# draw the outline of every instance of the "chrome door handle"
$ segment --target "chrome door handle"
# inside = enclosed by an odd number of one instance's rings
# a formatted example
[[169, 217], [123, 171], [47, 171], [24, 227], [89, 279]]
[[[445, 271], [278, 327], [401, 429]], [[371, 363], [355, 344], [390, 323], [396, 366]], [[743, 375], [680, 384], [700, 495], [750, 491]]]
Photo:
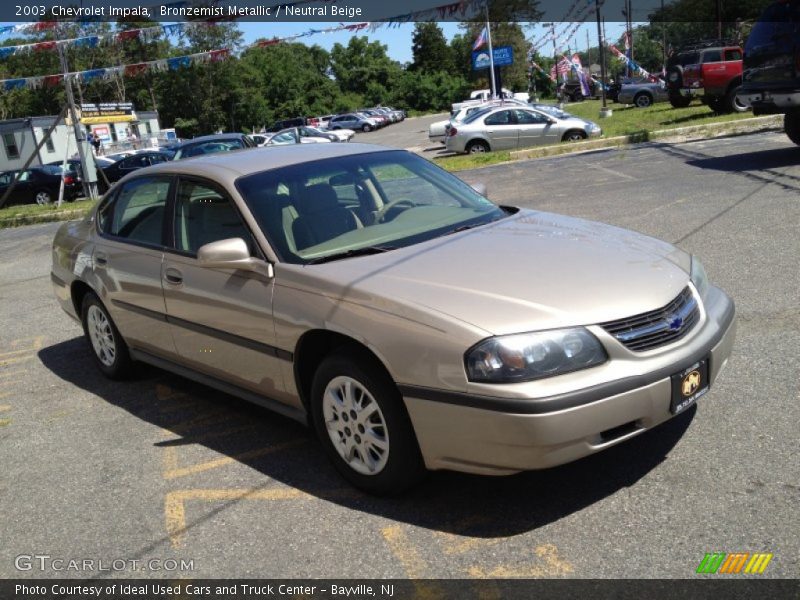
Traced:
[[96, 264], [101, 266], [105, 266], [107, 264], [108, 260], [107, 256], [105, 253], [101, 252], [96, 252], [94, 256], [94, 259]]
[[172, 268], [166, 268], [164, 278], [169, 284], [178, 285], [183, 282], [183, 277], [181, 272], [176, 269]]

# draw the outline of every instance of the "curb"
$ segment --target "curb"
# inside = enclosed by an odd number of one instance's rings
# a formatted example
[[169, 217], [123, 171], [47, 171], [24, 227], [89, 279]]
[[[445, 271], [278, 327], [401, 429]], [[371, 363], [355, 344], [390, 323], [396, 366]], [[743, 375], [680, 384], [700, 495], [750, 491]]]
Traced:
[[546, 147], [511, 152], [512, 159], [518, 160], [531, 159], [570, 154], [609, 148], [614, 148], [633, 144], [656, 141], [662, 141], [677, 138], [685, 142], [696, 141], [710, 138], [712, 133], [716, 137], [722, 137], [770, 131], [782, 130], [783, 115], [771, 115], [724, 122], [678, 128], [639, 132], [628, 135]]
[[0, 229], [51, 222], [66, 221], [82, 218], [91, 208], [77, 209], [57, 211], [26, 215], [17, 215], [4, 218], [0, 218]]

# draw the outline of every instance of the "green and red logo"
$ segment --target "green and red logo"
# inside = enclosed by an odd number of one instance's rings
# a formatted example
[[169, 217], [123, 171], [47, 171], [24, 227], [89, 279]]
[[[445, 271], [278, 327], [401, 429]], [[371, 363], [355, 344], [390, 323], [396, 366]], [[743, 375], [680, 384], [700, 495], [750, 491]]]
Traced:
[[695, 573], [702, 574], [763, 574], [773, 557], [773, 553], [733, 553], [718, 552], [714, 553], [706, 553], [703, 559], [697, 568]]

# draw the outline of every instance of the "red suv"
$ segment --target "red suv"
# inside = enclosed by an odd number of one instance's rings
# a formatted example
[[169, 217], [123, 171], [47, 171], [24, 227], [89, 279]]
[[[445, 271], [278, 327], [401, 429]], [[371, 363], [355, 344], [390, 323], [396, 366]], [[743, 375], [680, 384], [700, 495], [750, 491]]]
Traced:
[[668, 63], [667, 83], [670, 101], [674, 107], [686, 107], [694, 97], [698, 97], [715, 112], [744, 112], [749, 108], [737, 99], [736, 95], [742, 85], [743, 53], [741, 47], [731, 44], [721, 44], [717, 42], [710, 42], [686, 48], [672, 57]]

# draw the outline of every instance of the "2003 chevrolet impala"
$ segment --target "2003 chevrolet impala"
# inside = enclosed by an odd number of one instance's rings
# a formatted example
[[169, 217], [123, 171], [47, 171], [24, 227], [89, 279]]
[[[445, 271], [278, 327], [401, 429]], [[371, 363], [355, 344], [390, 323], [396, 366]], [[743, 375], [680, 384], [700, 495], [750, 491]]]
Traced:
[[736, 314], [730, 297], [709, 283], [700, 261], [668, 243], [600, 223], [494, 204], [467, 184], [412, 153], [363, 144], [319, 145], [247, 150], [162, 164], [130, 174], [114, 187], [85, 220], [62, 225], [54, 240], [52, 278], [62, 308], [81, 323], [97, 366], [110, 378], [123, 378], [135, 360], [149, 363], [258, 403], [313, 426], [333, 464], [352, 484], [374, 493], [398, 492], [417, 481], [427, 467], [497, 475], [554, 466], [591, 454], [639, 434], [685, 410], [708, 390], [730, 357]]

